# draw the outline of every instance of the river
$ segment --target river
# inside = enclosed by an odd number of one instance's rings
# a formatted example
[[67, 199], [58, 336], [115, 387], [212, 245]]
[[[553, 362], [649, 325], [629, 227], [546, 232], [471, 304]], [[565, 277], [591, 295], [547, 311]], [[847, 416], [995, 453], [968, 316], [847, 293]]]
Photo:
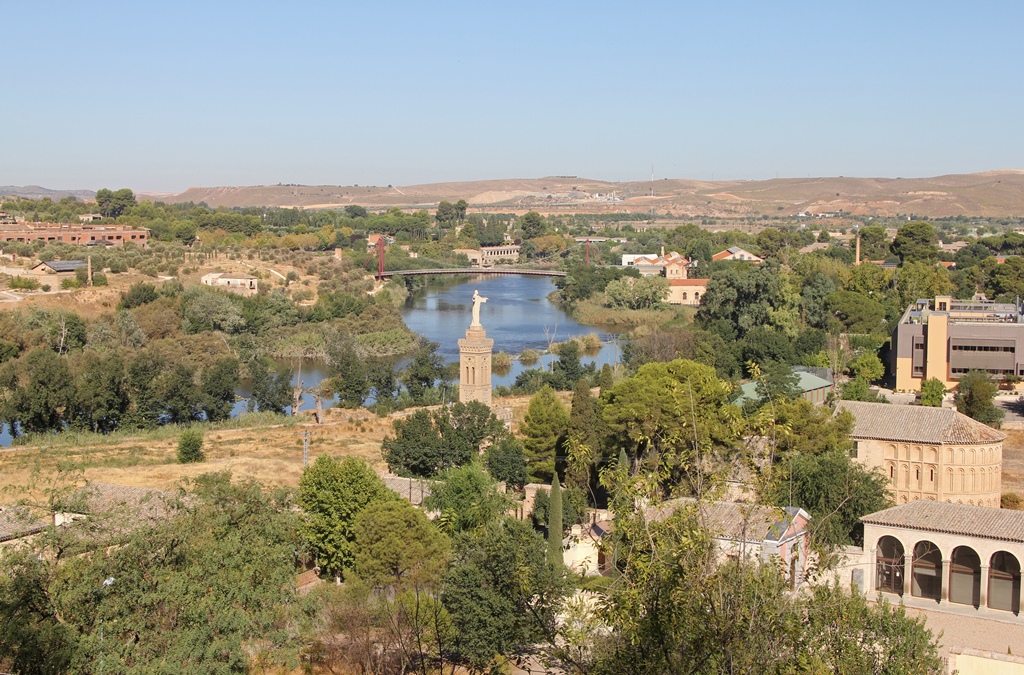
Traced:
[[[620, 359], [617, 335], [580, 324], [547, 297], [555, 288], [551, 278], [502, 275], [471, 277], [469, 281], [454, 281], [449, 277], [443, 277], [411, 295], [402, 311], [403, 318], [411, 330], [440, 345], [440, 352], [449, 363], [459, 361], [458, 339], [463, 337], [471, 321], [472, 296], [475, 289], [488, 300], [481, 306], [481, 323], [494, 343], [494, 352], [504, 351], [514, 356], [526, 349], [546, 351], [548, 344], [595, 332], [602, 338], [602, 348], [597, 355], [580, 355], [583, 363], [596, 363], [599, 369], [605, 363], [615, 364]], [[307, 388], [315, 386], [327, 376], [323, 362], [304, 361], [291, 364]], [[527, 368], [546, 367], [555, 356], [545, 355], [536, 364], [526, 366], [516, 360], [508, 373], [491, 377], [493, 386], [511, 385], [517, 375]], [[246, 381], [237, 392], [240, 398], [231, 414], [235, 417], [245, 411], [251, 391]], [[5, 424], [0, 434], [0, 446], [8, 447], [12, 440]], [[303, 396], [303, 409], [308, 410], [315, 406], [312, 395]]]
[[[472, 277], [469, 281], [453, 281], [451, 277], [439, 277], [437, 281], [413, 293], [402, 310], [403, 319], [411, 330], [440, 345], [439, 351], [449, 363], [459, 362], [458, 342], [471, 322], [472, 296], [475, 289], [489, 300], [481, 306], [481, 322], [490, 338], [494, 339], [494, 353], [503, 351], [515, 356], [528, 349], [544, 352], [550, 343], [596, 332], [602, 339], [602, 349], [595, 355], [580, 355], [583, 363], [595, 363], [599, 368], [606, 363], [615, 364], [619, 358], [617, 335], [579, 324], [557, 305], [546, 298], [556, 288], [551, 278], [502, 275]], [[317, 386], [326, 376], [326, 368], [321, 361], [304, 360], [290, 364], [307, 388]], [[537, 363], [529, 366], [514, 360], [509, 372], [491, 377], [493, 386], [511, 385], [519, 373], [528, 368], [547, 367], [555, 357], [545, 354]], [[236, 393], [246, 400], [252, 394], [247, 382]], [[235, 416], [246, 410], [247, 401], [240, 400], [232, 411]], [[314, 405], [313, 396], [305, 394], [302, 409], [311, 409]]]

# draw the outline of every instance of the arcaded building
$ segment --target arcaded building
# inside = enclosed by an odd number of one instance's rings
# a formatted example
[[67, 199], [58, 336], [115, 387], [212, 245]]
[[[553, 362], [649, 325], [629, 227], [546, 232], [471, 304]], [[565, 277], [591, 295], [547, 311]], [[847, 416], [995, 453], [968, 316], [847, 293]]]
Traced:
[[896, 503], [903, 504], [920, 500], [1000, 507], [1002, 450], [1005, 434], [949, 408], [842, 401], [836, 411], [848, 410], [856, 419], [850, 436], [854, 442], [853, 457], [869, 468], [880, 468], [888, 478]]
[[896, 391], [920, 391], [923, 379], [938, 378], [948, 388], [955, 387], [962, 376], [972, 370], [982, 370], [995, 379], [1008, 375], [1024, 375], [1024, 315], [1015, 304], [969, 300], [956, 300], [946, 295], [933, 299], [919, 299], [908, 307], [892, 335], [892, 371], [896, 374]]
[[863, 516], [865, 546], [859, 560], [848, 560], [847, 567], [862, 568], [860, 584], [870, 598], [879, 592], [929, 601], [972, 607], [994, 618], [1003, 612], [1019, 616], [1021, 595], [1021, 562], [1024, 558], [1024, 512], [978, 506], [920, 500]]

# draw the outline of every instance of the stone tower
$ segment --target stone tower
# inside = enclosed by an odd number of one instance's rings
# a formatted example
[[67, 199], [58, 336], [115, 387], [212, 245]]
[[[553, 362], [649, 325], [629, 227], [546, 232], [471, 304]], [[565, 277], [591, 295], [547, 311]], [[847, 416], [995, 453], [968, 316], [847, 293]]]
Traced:
[[462, 403], [478, 401], [490, 407], [492, 401], [491, 366], [492, 352], [494, 340], [486, 337], [486, 332], [480, 323], [479, 316], [480, 305], [487, 300], [474, 291], [473, 321], [466, 331], [466, 337], [459, 340], [460, 364], [459, 398]]

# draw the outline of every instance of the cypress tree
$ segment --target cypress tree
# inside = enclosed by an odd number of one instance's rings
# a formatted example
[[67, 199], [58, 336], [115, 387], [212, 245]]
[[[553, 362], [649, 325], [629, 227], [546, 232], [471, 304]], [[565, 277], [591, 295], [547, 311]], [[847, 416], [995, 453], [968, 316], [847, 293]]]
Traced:
[[556, 567], [563, 567], [564, 561], [562, 547], [562, 495], [557, 473], [553, 479], [550, 493], [548, 523], [548, 559], [550, 564]]
[[587, 446], [592, 451], [597, 448], [598, 438], [598, 426], [599, 422], [594, 400], [590, 392], [590, 387], [586, 379], [579, 379], [572, 394], [568, 436], [572, 439]]
[[599, 384], [602, 395], [614, 385], [613, 374], [612, 366], [606, 362], [602, 367], [600, 374]]

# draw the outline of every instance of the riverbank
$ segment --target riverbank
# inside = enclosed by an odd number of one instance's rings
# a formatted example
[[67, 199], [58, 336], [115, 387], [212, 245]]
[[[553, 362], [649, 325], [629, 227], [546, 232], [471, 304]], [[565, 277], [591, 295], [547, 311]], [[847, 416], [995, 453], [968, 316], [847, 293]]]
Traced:
[[[211, 472], [230, 471], [234, 480], [253, 479], [266, 485], [295, 489], [303, 471], [303, 436], [309, 432], [309, 462], [322, 455], [364, 458], [378, 473], [387, 470], [380, 451], [383, 438], [393, 432], [393, 421], [413, 414], [418, 408], [410, 408], [381, 418], [364, 408], [354, 409], [331, 409], [326, 411], [324, 424], [316, 425], [306, 411], [295, 417], [258, 413], [215, 424], [198, 423], [192, 426], [203, 431], [205, 462], [181, 465], [176, 460], [177, 442], [184, 428], [170, 425], [143, 432], [120, 432], [109, 435], [87, 433], [54, 435], [44, 444], [18, 446], [0, 452], [0, 489], [8, 495], [5, 503], [20, 499], [46, 499], [45, 491], [57, 485], [85, 480], [158, 489], [173, 489], [180, 480]], [[530, 396], [515, 396], [496, 399], [496, 405], [512, 409], [514, 428], [522, 421], [529, 404]], [[568, 403], [572, 392], [559, 392], [563, 402]]]

